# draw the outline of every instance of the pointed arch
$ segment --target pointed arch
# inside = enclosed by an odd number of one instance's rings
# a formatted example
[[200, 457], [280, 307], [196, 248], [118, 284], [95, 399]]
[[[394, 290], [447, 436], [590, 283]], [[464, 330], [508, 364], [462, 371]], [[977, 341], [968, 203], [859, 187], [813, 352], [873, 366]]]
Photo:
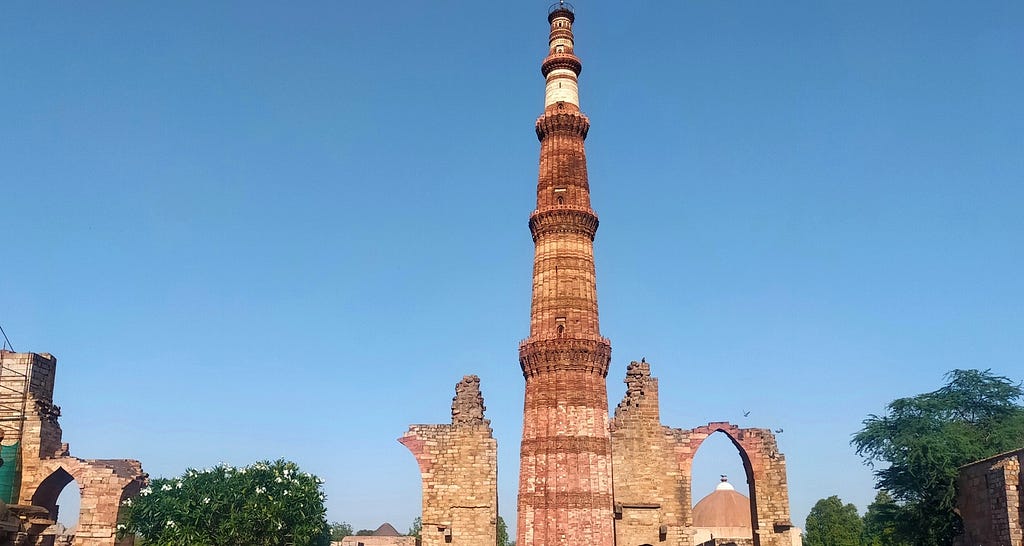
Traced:
[[[51, 518], [55, 520], [57, 516], [57, 499], [66, 486], [73, 481], [78, 481], [62, 466], [58, 466], [51, 474], [42, 480], [31, 497], [31, 505], [36, 506], [43, 507], [49, 510]], [[78, 480], [79, 486], [81, 490], [81, 482]]]
[[[771, 546], [783, 543], [781, 535], [788, 532], [793, 525], [790, 521], [788, 491], [786, 480], [785, 458], [778, 450], [775, 438], [770, 429], [742, 428], [727, 422], [712, 422], [707, 425], [690, 430], [686, 435], [685, 445], [679, 462], [681, 471], [687, 476], [691, 475], [694, 455], [704, 441], [713, 434], [720, 432], [729, 438], [740, 454], [750, 490], [751, 518], [754, 546]], [[692, 506], [692, 488], [688, 486], [684, 492], [686, 496], [685, 502]]]

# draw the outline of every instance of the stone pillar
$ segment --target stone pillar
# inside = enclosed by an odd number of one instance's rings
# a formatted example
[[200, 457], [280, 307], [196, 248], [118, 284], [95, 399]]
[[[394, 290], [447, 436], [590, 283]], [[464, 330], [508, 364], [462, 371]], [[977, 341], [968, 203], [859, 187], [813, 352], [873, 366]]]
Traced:
[[497, 444], [492, 434], [489, 420], [483, 418], [485, 409], [478, 376], [470, 375], [463, 378], [456, 386], [456, 395], [453, 399], [451, 424], [413, 425], [398, 441], [407, 447], [416, 459], [422, 475], [422, 546], [462, 545], [467, 546], [494, 546], [497, 541]]

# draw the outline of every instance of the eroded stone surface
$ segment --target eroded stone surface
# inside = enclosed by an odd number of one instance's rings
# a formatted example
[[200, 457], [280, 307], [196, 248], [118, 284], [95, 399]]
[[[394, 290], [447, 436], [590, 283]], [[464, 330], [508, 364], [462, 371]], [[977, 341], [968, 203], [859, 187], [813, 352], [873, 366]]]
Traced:
[[456, 386], [456, 394], [452, 402], [452, 424], [413, 425], [398, 441], [407, 447], [416, 459], [422, 475], [422, 546], [461, 545], [492, 545], [496, 543], [497, 505], [497, 443], [493, 436], [488, 420], [484, 418], [484, 405], [478, 376], [465, 376]]
[[[6, 446], [20, 441], [21, 457], [18, 471], [19, 485], [15, 494], [17, 504], [42, 507], [46, 516], [37, 518], [55, 521], [57, 517], [57, 496], [73, 480], [78, 484], [81, 496], [81, 507], [74, 546], [108, 546], [131, 543], [116, 541], [116, 528], [119, 509], [123, 500], [138, 493], [149, 479], [138, 461], [122, 459], [84, 459], [71, 456], [68, 444], [62, 442], [62, 431], [58, 421], [61, 409], [52, 400], [57, 359], [46, 353], [17, 353], [2, 351], [0, 355], [0, 417]], [[22, 536], [25, 545], [43, 545], [47, 539], [39, 536]], [[37, 524], [32, 529], [41, 530]]]
[[972, 463], [961, 468], [959, 473], [957, 505], [964, 525], [964, 534], [956, 538], [958, 546], [973, 546], [979, 544], [994, 546], [1024, 546], [1024, 530], [1022, 524], [1024, 505], [1024, 489], [1021, 480], [1021, 469], [1024, 462], [1024, 448]]

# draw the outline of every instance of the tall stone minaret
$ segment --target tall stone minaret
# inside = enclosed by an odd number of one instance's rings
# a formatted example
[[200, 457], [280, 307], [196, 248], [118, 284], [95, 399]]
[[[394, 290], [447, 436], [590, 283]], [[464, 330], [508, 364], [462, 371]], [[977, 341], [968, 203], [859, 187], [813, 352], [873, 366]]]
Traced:
[[593, 242], [599, 219], [591, 208], [584, 144], [590, 121], [579, 109], [578, 82], [582, 62], [574, 55], [573, 9], [563, 1], [552, 7], [547, 18], [550, 24], [549, 53], [541, 65], [546, 80], [545, 109], [535, 125], [541, 148], [536, 210], [530, 215], [529, 224], [535, 245], [530, 336], [520, 344], [520, 361], [526, 382], [519, 493], [517, 544], [524, 546], [613, 546], [611, 462], [606, 383], [611, 350], [609, 341], [601, 336], [599, 329]]

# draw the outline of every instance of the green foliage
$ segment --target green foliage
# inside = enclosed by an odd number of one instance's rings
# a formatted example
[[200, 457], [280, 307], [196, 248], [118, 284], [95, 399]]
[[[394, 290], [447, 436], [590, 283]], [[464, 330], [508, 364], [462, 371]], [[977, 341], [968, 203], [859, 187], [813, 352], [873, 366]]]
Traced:
[[844, 505], [838, 496], [832, 496], [826, 499], [819, 500], [811, 510], [806, 519], [806, 532], [804, 546], [860, 546], [860, 540], [862, 529], [862, 522], [853, 503]]
[[510, 544], [507, 527], [505, 521], [501, 516], [498, 516], [497, 521], [497, 546], [510, 546]]
[[374, 530], [366, 529], [361, 529], [361, 530], [356, 531], [355, 536], [373, 536], [375, 531]]
[[347, 536], [353, 535], [353, 529], [351, 525], [345, 522], [332, 522], [330, 525], [330, 535], [331, 541], [340, 541]]
[[242, 468], [236, 468], [223, 464], [208, 470], [188, 470], [181, 477], [156, 479], [135, 498], [125, 500], [121, 512], [122, 522], [118, 527], [119, 535], [137, 534], [150, 546], [218, 546], [228, 544], [255, 546], [327, 546], [330, 541], [330, 530], [325, 518], [324, 499], [320, 480], [315, 476], [301, 472], [294, 463], [279, 460], [261, 462]]
[[869, 506], [863, 517], [863, 529], [861, 542], [863, 546], [909, 546], [904, 542], [898, 539], [897, 528], [900, 508], [886, 491], [882, 490], [877, 493], [874, 501]]
[[418, 540], [421, 536], [422, 528], [422, 520], [420, 516], [417, 516], [413, 521], [407, 533], [407, 536], [415, 536]]
[[962, 465], [1024, 445], [1024, 408], [1016, 402], [1023, 394], [1020, 384], [986, 370], [955, 370], [946, 375], [948, 384], [936, 391], [895, 400], [889, 404], [885, 416], [871, 415], [863, 422], [864, 428], [855, 435], [852, 443], [868, 465], [875, 467], [876, 487], [891, 494], [894, 501], [872, 515], [873, 521], [892, 531], [895, 539], [917, 546], [948, 546], [961, 531], [961, 522], [955, 511], [957, 470]]

